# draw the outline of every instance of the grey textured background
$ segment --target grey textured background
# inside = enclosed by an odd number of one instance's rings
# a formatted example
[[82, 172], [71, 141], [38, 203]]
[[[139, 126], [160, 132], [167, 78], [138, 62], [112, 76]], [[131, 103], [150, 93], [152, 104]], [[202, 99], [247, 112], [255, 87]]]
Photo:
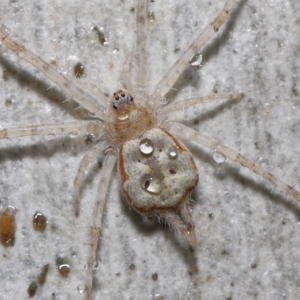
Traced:
[[[95, 281], [95, 299], [300, 299], [300, 205], [268, 183], [228, 160], [220, 166], [213, 162], [211, 151], [193, 148], [200, 175], [200, 182], [194, 193], [193, 217], [196, 224], [198, 248], [193, 252], [172, 232], [160, 225], [148, 225], [123, 202], [116, 177], [112, 182], [107, 202]], [[300, 74], [300, 2], [296, 0], [250, 0], [239, 2], [229, 22], [203, 50], [202, 67], [190, 67], [176, 84], [176, 90], [170, 94], [170, 101], [214, 93], [245, 92], [245, 98], [237, 104], [216, 103], [187, 110], [181, 117], [185, 123], [239, 151], [282, 179], [300, 190], [299, 154]], [[36, 299], [83, 299], [77, 288], [85, 283], [85, 266], [88, 255], [88, 233], [100, 168], [96, 162], [89, 170], [83, 189], [81, 216], [77, 219], [73, 215], [72, 185], [81, 158], [89, 147], [82, 139], [42, 137], [0, 141], [0, 207], [15, 206], [17, 224], [16, 245], [12, 248], [0, 248], [0, 300], [27, 298], [26, 289], [44, 264], [50, 263], [47, 281], [43, 287], [38, 289]], [[58, 69], [77, 82], [84, 84], [90, 82], [99, 85], [104, 92], [110, 94], [120, 87], [119, 78], [124, 58], [132, 46], [134, 16], [131, 10], [135, 1], [53, 1], [0, 1], [0, 19], [15, 38], [48, 61], [52, 61]], [[0, 48], [0, 74], [4, 74], [0, 80], [0, 127], [74, 120], [80, 113], [70, 104], [61, 104], [65, 97], [55, 89], [49, 89], [50, 82], [6, 49]], [[154, 12], [156, 21], [149, 34], [150, 82], [151, 88], [200, 30], [213, 19], [225, 1], [168, 1], [156, 0], [149, 4], [149, 10]], [[44, 234], [35, 232], [31, 225], [32, 216], [37, 209], [48, 217], [48, 228]], [[70, 276], [66, 279], [61, 278], [56, 269], [55, 260], [58, 255], [67, 258], [71, 266]], [[102, 27], [109, 43], [105, 46], [100, 44], [92, 26]], [[74, 77], [73, 68], [79, 60], [85, 67], [85, 76], [79, 80]], [[155, 272], [159, 276], [156, 281], [151, 278]]]

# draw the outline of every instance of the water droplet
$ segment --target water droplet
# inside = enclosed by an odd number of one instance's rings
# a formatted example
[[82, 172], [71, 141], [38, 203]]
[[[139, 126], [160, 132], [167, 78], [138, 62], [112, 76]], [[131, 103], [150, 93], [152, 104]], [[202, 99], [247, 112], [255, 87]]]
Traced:
[[154, 144], [153, 144], [152, 140], [145, 138], [146, 139], [142, 139], [139, 145], [140, 152], [145, 155], [149, 155], [153, 153], [154, 148]]
[[81, 295], [86, 289], [84, 285], [80, 285], [78, 287], [77, 285], [77, 290]]
[[29, 297], [31, 298], [35, 296], [38, 286], [36, 282], [34, 280], [33, 283], [32, 281], [28, 287], [27, 292]]
[[120, 112], [119, 111], [117, 118], [119, 119], [117, 120], [123, 121], [127, 120], [129, 117], [129, 111], [125, 110], [124, 110]]
[[99, 124], [95, 122], [90, 122], [87, 126], [87, 130], [88, 134], [95, 138], [97, 138], [99, 136], [99, 132], [100, 128]]
[[61, 276], [65, 278], [68, 277], [69, 274], [71, 269], [69, 265], [67, 264], [62, 264], [58, 266], [58, 270]]
[[223, 163], [224, 162], [226, 158], [223, 154], [218, 152], [218, 151], [215, 150], [213, 153], [213, 157], [214, 161], [218, 163], [219, 164]]
[[96, 260], [93, 265], [93, 270], [97, 270], [99, 267], [99, 262], [100, 261]]
[[42, 232], [46, 229], [47, 223], [47, 219], [42, 213], [38, 212], [36, 212], [33, 217], [33, 226], [34, 230]]
[[147, 174], [143, 176], [141, 180], [141, 185], [144, 190], [152, 194], [158, 194], [160, 193], [162, 189], [161, 180], [155, 175], [149, 174]]
[[190, 65], [193, 66], [200, 66], [202, 61], [202, 55], [198, 54], [196, 54], [192, 59], [190, 62]]
[[48, 135], [44, 135], [44, 139], [48, 141], [49, 141], [53, 139], [55, 135], [54, 134], [50, 134]]
[[148, 15], [148, 25], [150, 29], [153, 29], [155, 27], [156, 21], [155, 16], [153, 12], [149, 12]]
[[77, 131], [73, 131], [69, 133], [69, 137], [72, 138], [76, 138], [78, 136], [78, 132]]
[[177, 158], [178, 154], [178, 148], [175, 146], [174, 146], [170, 148], [168, 152], [169, 152], [169, 156], [172, 160], [173, 159]]
[[15, 220], [15, 208], [9, 206], [9, 207], [5, 209], [5, 211], [1, 213], [0, 218], [0, 240], [1, 244], [5, 247], [10, 247], [14, 246], [15, 240], [16, 223]]
[[134, 270], [135, 269], [135, 265], [133, 264], [132, 263], [129, 267], [130, 270]]
[[43, 285], [46, 281], [47, 275], [49, 268], [49, 264], [48, 264], [44, 266], [43, 266], [40, 273], [39, 274], [37, 280], [40, 285]]

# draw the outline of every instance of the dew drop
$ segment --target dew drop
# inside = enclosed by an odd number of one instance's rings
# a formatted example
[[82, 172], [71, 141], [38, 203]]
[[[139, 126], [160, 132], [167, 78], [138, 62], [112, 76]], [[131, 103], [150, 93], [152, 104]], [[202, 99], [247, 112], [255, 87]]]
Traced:
[[99, 135], [100, 128], [98, 124], [96, 122], [92, 122], [88, 124], [86, 129], [87, 129], [88, 134], [95, 138], [97, 138]]
[[48, 141], [49, 141], [53, 139], [55, 135], [54, 134], [50, 134], [48, 135], [44, 135], [44, 139]]
[[155, 16], [153, 12], [149, 12], [148, 15], [148, 25], [150, 29], [153, 29], [155, 27], [156, 21]]
[[66, 258], [62, 257], [58, 257], [57, 256], [56, 261], [57, 268], [59, 272], [62, 277], [67, 278], [71, 270], [71, 268]]
[[93, 270], [97, 270], [99, 267], [99, 262], [100, 261], [96, 260], [93, 265]]
[[161, 192], [162, 188], [161, 182], [157, 176], [152, 174], [147, 174], [143, 176], [141, 180], [141, 185], [144, 190], [152, 194], [158, 194]]
[[77, 131], [73, 131], [69, 133], [69, 137], [72, 138], [76, 138], [78, 136], [78, 132]]
[[216, 163], [220, 164], [224, 162], [226, 158], [223, 154], [218, 152], [218, 151], [215, 150], [213, 153], [213, 158]]
[[83, 294], [86, 289], [84, 285], [80, 285], [78, 286], [77, 287], [77, 291], [81, 294]]
[[31, 298], [35, 296], [38, 286], [36, 282], [34, 281], [32, 282], [31, 282], [27, 289], [28, 296]]
[[200, 66], [202, 61], [202, 55], [198, 54], [196, 54], [189, 63], [190, 63], [191, 66]]
[[49, 264], [45, 264], [47, 265], [43, 266], [39, 274], [38, 275], [37, 282], [38, 280], [39, 285], [43, 285], [46, 282], [48, 270], [49, 270]]
[[173, 159], [177, 158], [178, 154], [178, 148], [175, 146], [174, 146], [170, 148], [168, 152], [169, 154], [169, 158]]
[[62, 265], [58, 265], [58, 270], [61, 276], [65, 278], [68, 277], [69, 274], [71, 269], [69, 265], [70, 264], [60, 264]]
[[12, 207], [8, 207], [5, 211], [1, 213], [0, 218], [0, 240], [1, 244], [5, 247], [13, 247], [15, 242], [15, 233], [16, 229], [15, 214], [15, 209]]
[[119, 111], [117, 118], [119, 119], [117, 120], [123, 121], [127, 120], [129, 117], [129, 111], [125, 110], [124, 110], [120, 112]]
[[153, 144], [152, 140], [145, 138], [140, 141], [139, 148], [141, 153], [145, 155], [149, 155], [153, 153], [154, 148], [154, 144]]
[[46, 228], [47, 224], [47, 219], [42, 213], [38, 212], [36, 212], [33, 217], [33, 226], [34, 230], [41, 232], [44, 232]]

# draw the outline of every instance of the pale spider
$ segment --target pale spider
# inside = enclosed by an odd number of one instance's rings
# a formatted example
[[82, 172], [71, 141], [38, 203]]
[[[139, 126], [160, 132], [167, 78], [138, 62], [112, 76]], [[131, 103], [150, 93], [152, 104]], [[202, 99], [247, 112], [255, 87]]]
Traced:
[[[104, 199], [106, 195], [105, 194], [105, 187], [103, 190], [103, 184], [101, 187], [101, 193], [98, 195]], [[87, 293], [87, 297], [89, 297], [89, 294], [91, 286], [90, 282], [91, 278], [92, 277], [89, 277]], [[101, 210], [94, 210], [95, 213], [101, 215]], [[195, 242], [193, 238], [191, 239], [189, 239], [191, 244], [195, 244]], [[91, 268], [93, 264], [93, 259], [91, 259], [89, 265], [90, 267]], [[162, 111], [164, 110], [166, 110], [168, 114], [168, 107], [167, 105], [165, 109], [163, 107]], [[72, 125], [72, 129], [71, 127], [70, 132], [74, 133], [74, 128]], [[90, 274], [90, 276], [92, 272], [90, 268], [89, 271], [88, 269], [88, 274]], [[229, 4], [230, 2], [232, 6], [234, 3], [233, 1], [229, 1]], [[91, 244], [95, 246], [96, 247], [96, 245], [95, 241]], [[168, 126], [167, 123], [162, 123], [165, 124], [161, 126]], [[141, 68], [139, 69], [143, 69], [143, 74], [147, 74], [144, 72], [144, 68]], [[97, 219], [100, 223], [101, 219], [102, 218], [98, 218]], [[216, 148], [215, 145], [212, 149], [213, 150], [217, 149]], [[56, 130], [52, 133], [57, 134]], [[97, 249], [93, 249], [95, 250], [91, 250], [95, 253], [95, 251]], [[184, 132], [188, 132], [186, 128]], [[108, 177], [104, 179], [109, 179], [109, 176], [106, 176]], [[137, 76], [139, 80], [140, 77], [141, 76]], [[125, 83], [129, 80], [123, 80], [125, 81]], [[188, 61], [191, 59], [189, 56]], [[141, 40], [139, 36], [138, 35], [139, 40]], [[127, 87], [129, 85], [131, 85], [127, 83]], [[95, 237], [93, 240], [97, 240]], [[112, 169], [112, 164], [110, 166]], [[200, 174], [201, 177], [204, 176]], [[124, 73], [126, 74], [126, 72], [122, 72]], [[138, 72], [135, 74], [139, 74]], [[126, 77], [127, 76], [124, 76], [125, 78], [126, 79]], [[105, 163], [104, 161], [104, 165], [105, 167]], [[140, 50], [139, 53], [141, 53]], [[133, 98], [136, 99], [136, 97]], [[102, 171], [103, 173], [103, 168]], [[100, 281], [101, 283], [101, 278]]]

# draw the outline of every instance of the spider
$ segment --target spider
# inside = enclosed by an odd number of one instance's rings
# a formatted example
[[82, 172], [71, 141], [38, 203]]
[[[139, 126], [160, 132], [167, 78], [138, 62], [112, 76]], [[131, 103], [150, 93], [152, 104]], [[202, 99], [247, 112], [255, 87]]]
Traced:
[[[134, 55], [129, 55], [126, 59], [122, 72], [123, 76], [123, 81], [128, 91], [123, 89], [116, 92], [110, 104], [111, 115], [117, 118], [119, 123], [114, 122], [108, 127], [109, 122], [106, 121], [105, 133], [109, 137], [109, 141], [114, 142], [115, 148], [120, 149], [126, 140], [139, 139], [139, 146], [145, 146], [149, 148], [156, 147], [156, 143], [151, 147], [151, 139], [153, 141], [156, 136], [163, 136], [163, 140], [167, 139], [165, 133], [159, 133], [156, 131], [153, 137], [147, 135], [143, 136], [144, 132], [153, 127], [158, 127], [172, 131], [175, 137], [182, 129], [185, 134], [190, 134], [196, 141], [204, 143], [210, 147], [212, 151], [217, 150], [224, 153], [230, 158], [236, 158], [236, 152], [232, 154], [228, 152], [229, 150], [220, 145], [210, 144], [211, 139], [207, 142], [198, 140], [201, 135], [186, 128], [163, 119], [163, 117], [168, 116], [171, 110], [172, 104], [161, 107], [166, 93], [179, 76], [181, 72], [177, 75], [171, 71], [167, 74], [176, 76], [168, 86], [163, 80], [153, 90], [152, 96], [153, 105], [150, 109], [139, 110], [140, 106], [147, 101], [140, 101], [146, 99], [147, 95], [144, 90], [147, 82], [146, 64], [147, 55], [140, 55], [141, 61], [133, 59]], [[197, 246], [190, 214], [184, 201], [185, 206], [180, 208], [176, 207], [176, 211], [173, 207], [170, 211], [171, 217], [157, 211], [155, 213], [164, 218], [182, 233], [192, 246]], [[63, 125], [64, 131], [62, 133], [74, 135], [80, 131], [81, 134], [87, 133], [102, 136], [101, 125], [96, 121], [83, 123], [74, 122], [68, 126]], [[100, 140], [88, 153], [81, 165], [80, 171], [75, 180], [75, 189], [76, 211], [77, 215], [79, 211], [79, 189], [86, 163], [90, 162], [90, 156], [101, 153], [108, 144]], [[104, 105], [106, 98], [102, 95], [100, 91], [93, 89], [91, 93], [102, 100], [101, 104], [102, 106], [100, 110], [91, 102], [87, 100], [89, 96], [85, 96], [80, 100], [76, 99], [81, 105], [89, 110], [95, 120], [105, 118], [109, 113]], [[109, 150], [103, 163], [102, 172], [107, 176], [102, 176], [101, 190], [98, 195], [103, 201], [106, 195], [105, 188], [108, 185], [110, 176], [106, 172], [112, 171], [115, 153]], [[94, 231], [91, 229], [91, 248], [90, 252], [93, 253], [88, 264], [88, 280], [86, 290], [86, 297], [90, 299], [91, 290], [92, 272], [92, 268], [94, 264], [98, 237], [98, 231], [93, 235]], [[152, 179], [146, 178], [141, 178], [140, 184], [143, 190], [149, 190], [153, 185], [156, 189], [159, 185], [152, 176]], [[138, 111], [142, 111], [143, 115], [142, 119], [148, 121], [144, 125], [139, 122], [130, 122], [131, 116], [137, 106]], [[233, 9], [234, 1], [228, 1], [223, 10], [223, 15], [218, 20], [226, 21], [229, 12]], [[128, 136], [119, 138], [115, 141], [112, 132], [115, 128], [115, 124], [121, 124], [117, 131], [117, 135], [125, 128], [127, 120], [129, 125], [123, 133]], [[139, 19], [146, 20], [145, 10], [139, 8], [145, 7], [145, 3], [138, 1], [136, 8], [136, 15], [143, 15]], [[93, 219], [100, 223], [95, 226], [100, 227], [103, 208], [99, 209], [94, 209], [94, 214]], [[141, 42], [145, 33], [143, 34], [144, 26], [138, 22], [137, 40]], [[155, 163], [148, 160], [152, 153], [145, 153], [146, 165], [150, 165], [152, 170], [158, 169]], [[182, 149], [183, 145], [177, 140], [175, 149], [173, 144], [168, 144], [167, 149], [174, 149], [175, 156], [180, 154], [176, 152], [176, 148]], [[49, 126], [46, 132], [56, 135], [60, 134], [62, 129], [59, 130], [53, 126]], [[181, 110], [189, 105], [190, 101], [172, 105], [178, 110]], [[71, 91], [71, 95], [75, 98], [84, 93], [80, 87], [79, 90]], [[2, 34], [3, 44], [10, 41], [5, 30], [1, 30]], [[14, 51], [21, 53], [22, 57], [26, 52], [24, 47], [18, 46]], [[31, 127], [29, 135], [40, 134], [45, 134], [45, 128], [38, 126], [43, 132], [33, 132]], [[300, 197], [295, 190], [285, 187], [285, 189], [296, 197]], [[120, 151], [121, 158], [130, 162], [133, 158], [128, 159], [129, 152], [122, 156], [122, 151]], [[229, 95], [224, 97], [225, 99], [240, 98], [239, 94]], [[137, 53], [145, 53], [143, 43], [138, 48]], [[193, 55], [189, 55], [183, 65], [184, 68], [190, 61]], [[182, 227], [174, 216], [178, 215], [184, 223]], [[135, 128], [134, 132], [127, 134], [136, 124], [143, 128]], [[3, 135], [12, 134], [13, 130], [2, 131]], [[238, 162], [244, 164], [248, 162], [245, 158], [241, 158]], [[75, 84], [70, 83], [67, 89], [76, 88]], [[122, 175], [126, 177], [124, 164], [119, 167], [124, 170]], [[220, 95], [213, 95], [210, 99], [221, 98]], [[251, 164], [247, 166], [252, 170], [256, 168]], [[131, 195], [127, 195], [128, 199], [136, 200]], [[191, 104], [202, 102], [199, 98]], [[129, 188], [123, 187], [124, 193], [128, 192]], [[187, 198], [189, 191], [183, 193], [184, 197]], [[272, 179], [274, 183], [279, 184], [278, 179]], [[130, 75], [137, 74], [133, 81]], [[16, 130], [16, 135], [21, 135], [20, 130]], [[193, 186], [196, 182], [196, 176], [192, 176], [194, 181]], [[60, 78], [58, 84], [63, 82], [64, 78]], [[137, 210], [142, 211], [142, 207], [135, 207]], [[143, 112], [151, 112], [150, 117]], [[156, 90], [160, 90], [159, 96], [157, 96]], [[193, 165], [188, 165], [188, 169], [192, 169]], [[199, 49], [192, 54], [198, 54]], [[129, 178], [135, 178], [130, 173]], [[122, 177], [121, 182], [127, 181]], [[138, 151], [145, 151], [135, 147]], [[169, 170], [172, 176], [172, 167]], [[60, 75], [55, 73], [55, 78]], [[162, 153], [166, 150], [162, 147]], [[216, 26], [213, 31], [217, 31]], [[145, 141], [147, 137], [150, 141]], [[157, 157], [157, 153], [152, 157]], [[158, 144], [162, 143], [159, 139]], [[156, 117], [156, 111], [159, 116]], [[100, 134], [96, 132], [98, 129]], [[156, 175], [160, 173], [156, 171]], [[193, 188], [189, 186], [188, 189]]]

